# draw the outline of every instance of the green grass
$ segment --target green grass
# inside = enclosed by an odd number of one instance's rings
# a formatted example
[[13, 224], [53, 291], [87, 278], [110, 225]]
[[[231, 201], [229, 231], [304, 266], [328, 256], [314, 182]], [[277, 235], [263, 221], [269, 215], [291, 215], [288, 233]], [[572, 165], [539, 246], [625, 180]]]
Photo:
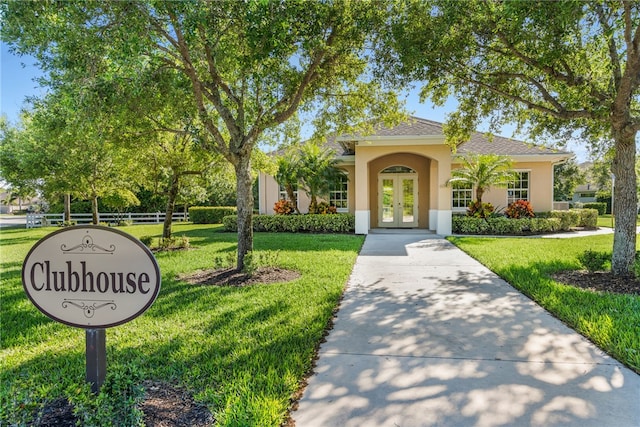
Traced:
[[612, 235], [606, 235], [587, 237], [566, 239], [484, 238], [472, 237], [461, 237], [449, 238], [453, 243], [482, 263], [571, 327], [585, 336], [616, 359], [640, 373], [640, 296], [625, 295], [590, 291], [557, 283], [549, 277], [552, 273], [564, 270], [576, 270], [582, 268], [576, 257], [587, 249], [612, 252]]
[[[176, 279], [177, 275], [211, 267], [213, 257], [236, 250], [236, 234], [222, 233], [220, 226], [175, 224], [174, 235], [189, 237], [193, 249], [188, 251], [163, 252], [156, 255], [162, 274], [162, 288], [158, 298], [150, 309], [132, 322], [107, 330], [107, 377], [113, 373], [134, 372], [136, 378], [172, 382], [190, 390], [198, 401], [208, 405], [219, 426], [278, 426], [285, 419], [292, 396], [311, 367], [315, 349], [337, 304], [363, 241], [363, 237], [350, 235], [255, 234], [255, 251], [278, 251], [278, 266], [299, 271], [302, 277], [289, 283], [238, 288], [189, 285]], [[80, 403], [89, 399], [85, 381], [85, 335], [83, 330], [62, 325], [47, 318], [30, 303], [22, 288], [20, 274], [22, 261], [33, 244], [55, 228], [30, 230], [16, 229], [3, 230], [0, 235], [1, 347], [0, 398], [0, 425], [24, 424], [48, 401], [61, 397]], [[128, 227], [121, 229], [137, 237], [161, 234], [161, 225]]]
[[[607, 227], [611, 228], [614, 224], [612, 221], [612, 215], [610, 214], [606, 214], [604, 215], [599, 215], [598, 217], [597, 226], [600, 227]], [[639, 214], [636, 221], [636, 225], [640, 226], [640, 216]]]

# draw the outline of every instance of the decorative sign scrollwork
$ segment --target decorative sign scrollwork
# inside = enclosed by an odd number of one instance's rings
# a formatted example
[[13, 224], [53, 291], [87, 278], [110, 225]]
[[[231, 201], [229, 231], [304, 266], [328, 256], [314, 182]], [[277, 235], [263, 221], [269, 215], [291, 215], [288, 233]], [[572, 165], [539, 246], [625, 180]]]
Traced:
[[87, 230], [87, 233], [82, 239], [81, 243], [74, 246], [68, 248], [66, 244], [62, 244], [60, 247], [63, 253], [67, 254], [71, 253], [86, 254], [92, 253], [99, 254], [113, 254], [115, 250], [115, 245], [111, 244], [108, 249], [98, 245], [93, 242], [93, 238], [89, 235]]
[[96, 310], [106, 307], [110, 307], [112, 310], [116, 310], [117, 306], [114, 301], [110, 301], [96, 300], [88, 301], [73, 299], [65, 299], [62, 303], [62, 308], [67, 308], [71, 305], [83, 310], [85, 317], [90, 318], [94, 316]]

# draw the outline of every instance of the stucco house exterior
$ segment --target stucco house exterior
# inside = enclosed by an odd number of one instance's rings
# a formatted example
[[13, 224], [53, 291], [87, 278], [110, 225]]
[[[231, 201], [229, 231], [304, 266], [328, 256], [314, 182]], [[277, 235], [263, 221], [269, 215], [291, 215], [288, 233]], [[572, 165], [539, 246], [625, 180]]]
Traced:
[[[452, 214], [457, 211], [463, 212], [474, 197], [474, 189], [453, 189], [445, 184], [451, 176], [451, 170], [459, 167], [458, 157], [467, 153], [487, 154], [491, 153], [510, 156], [519, 177], [508, 189], [493, 188], [483, 196], [483, 201], [492, 203], [496, 208], [505, 208], [510, 202], [520, 199], [528, 200], [537, 212], [553, 210], [553, 166], [570, 158], [573, 154], [494, 135], [491, 140], [481, 133], [475, 132], [469, 140], [459, 146], [456, 153], [446, 144], [441, 123], [415, 117], [392, 128], [380, 126], [372, 136], [340, 136], [329, 140], [326, 144], [335, 150], [340, 167], [346, 172], [346, 178], [328, 197], [328, 202], [337, 207], [338, 212], [348, 212], [355, 215], [355, 234], [367, 234], [375, 228], [412, 228], [430, 230], [441, 235], [451, 235]], [[273, 205], [281, 198], [286, 198], [285, 192], [271, 176], [259, 173], [259, 213], [274, 214]], [[301, 190], [298, 194], [298, 206], [304, 213], [310, 202]]]

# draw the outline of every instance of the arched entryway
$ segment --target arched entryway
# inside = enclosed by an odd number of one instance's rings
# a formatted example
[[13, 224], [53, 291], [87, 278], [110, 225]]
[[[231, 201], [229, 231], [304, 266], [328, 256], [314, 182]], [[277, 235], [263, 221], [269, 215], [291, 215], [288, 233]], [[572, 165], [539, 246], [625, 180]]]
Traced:
[[414, 169], [400, 165], [396, 165], [385, 168], [378, 174], [378, 222], [377, 226], [381, 228], [414, 228], [418, 226], [418, 175]]
[[430, 176], [431, 160], [427, 157], [412, 153], [404, 153], [400, 152], [382, 156], [368, 162], [370, 223], [372, 228], [429, 228], [430, 190], [431, 174]]

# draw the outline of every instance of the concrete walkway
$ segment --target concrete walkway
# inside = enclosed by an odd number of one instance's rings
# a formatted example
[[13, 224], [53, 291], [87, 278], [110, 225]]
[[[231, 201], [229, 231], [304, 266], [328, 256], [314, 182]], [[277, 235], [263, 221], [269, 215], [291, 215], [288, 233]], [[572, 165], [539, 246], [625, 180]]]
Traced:
[[517, 291], [482, 265], [442, 238], [425, 234], [369, 234], [357, 260], [333, 328], [321, 348], [317, 365], [297, 409], [292, 415], [297, 427], [334, 427], [489, 426], [640, 427], [640, 377], [614, 360]]

